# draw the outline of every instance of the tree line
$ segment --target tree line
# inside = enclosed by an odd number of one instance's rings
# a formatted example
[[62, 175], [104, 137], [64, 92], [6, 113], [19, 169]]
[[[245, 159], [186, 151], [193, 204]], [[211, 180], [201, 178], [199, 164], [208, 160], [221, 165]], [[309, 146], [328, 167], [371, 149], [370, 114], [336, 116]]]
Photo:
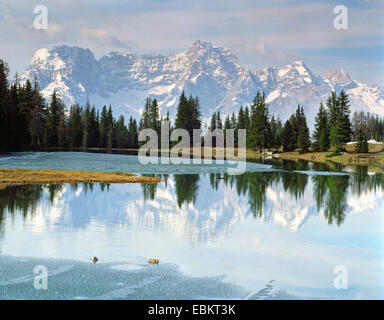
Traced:
[[[123, 115], [117, 119], [113, 118], [112, 108], [104, 106], [100, 112], [88, 102], [83, 106], [74, 103], [66, 113], [65, 106], [54, 90], [48, 103], [43, 97], [39, 89], [38, 79], [34, 79], [33, 84], [29, 79], [23, 85], [16, 79], [10, 86], [8, 82], [8, 65], [0, 59], [0, 150], [47, 149], [110, 148], [137, 148], [142, 144], [138, 140], [139, 131], [143, 129], [152, 129], [160, 135], [162, 121], [168, 120], [170, 132], [175, 129], [182, 128], [187, 130], [192, 138], [194, 129], [201, 129], [202, 124], [199, 99], [191, 95], [187, 97], [183, 91], [179, 99], [175, 118], [173, 122], [168, 111], [165, 117], [161, 117], [157, 100], [148, 97], [145, 102], [141, 118], [138, 123], [131, 115], [126, 125]], [[315, 128], [311, 138], [304, 109], [299, 104], [296, 110], [283, 125], [282, 121], [269, 113], [269, 109], [264, 92], [257, 92], [251, 104], [240, 108], [237, 114], [233, 113], [223, 118], [220, 111], [213, 112], [208, 130], [222, 129], [224, 144], [227, 130], [233, 129], [236, 148], [239, 129], [246, 129], [247, 148], [263, 152], [267, 150], [282, 150], [286, 152], [297, 150], [302, 153], [310, 151], [326, 151], [331, 148], [338, 154], [343, 151], [344, 145], [352, 139], [357, 142], [356, 152], [368, 152], [368, 139], [384, 140], [384, 121], [377, 116], [362, 112], [355, 112], [351, 121], [349, 100], [347, 95], [343, 90], [338, 94], [332, 92], [325, 105], [321, 102], [315, 120]], [[203, 143], [205, 137], [201, 137]]]
[[335, 154], [340, 154], [344, 149], [345, 144], [352, 140], [356, 142], [355, 151], [361, 153], [368, 153], [368, 139], [374, 139], [378, 141], [383, 141], [384, 135], [384, 120], [376, 115], [369, 114], [362, 111], [354, 113], [351, 121], [350, 101], [344, 90], [341, 90], [339, 94], [333, 91], [328, 98], [325, 107], [321, 101], [315, 120], [314, 132], [311, 137], [303, 107], [299, 105], [294, 113], [286, 121], [283, 126], [279, 118], [275, 119], [274, 115], [270, 116], [268, 105], [265, 101], [265, 93], [257, 92], [251, 106], [241, 107], [236, 118], [235, 113], [225, 118], [223, 126], [221, 112], [214, 112], [211, 118], [209, 129], [213, 130], [217, 128], [225, 130], [234, 128], [236, 137], [238, 129], [246, 129], [247, 148], [263, 152], [267, 149], [272, 150], [282, 150], [286, 152], [297, 150], [301, 153], [305, 153], [311, 150], [323, 152], [332, 149]]
[[0, 150], [13, 151], [27, 149], [43, 149], [104, 148], [138, 148], [138, 123], [132, 116], [126, 125], [123, 115], [117, 119], [113, 118], [112, 108], [104, 106], [101, 112], [87, 102], [84, 108], [78, 104], [73, 104], [67, 114], [65, 110], [65, 106], [54, 91], [48, 104], [44, 99], [39, 89], [39, 85], [36, 77], [32, 85], [31, 80], [26, 80], [25, 84], [21, 84], [17, 78], [9, 87], [8, 80], [8, 65], [0, 59]]

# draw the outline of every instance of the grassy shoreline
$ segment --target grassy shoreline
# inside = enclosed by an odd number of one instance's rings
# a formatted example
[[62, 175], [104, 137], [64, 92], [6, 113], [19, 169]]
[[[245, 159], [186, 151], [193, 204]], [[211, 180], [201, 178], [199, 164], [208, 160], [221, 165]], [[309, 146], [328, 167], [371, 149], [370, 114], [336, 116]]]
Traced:
[[[71, 183], [156, 183], [162, 180], [152, 177], [148, 177], [136, 176], [130, 173], [118, 172], [96, 172], [69, 170], [58, 170], [44, 169], [40, 170], [20, 169], [5, 169], [0, 168], [0, 188], [5, 185], [12, 184], [48, 184]], [[340, 164], [348, 166], [355, 166], [359, 165], [368, 166], [370, 171], [384, 173], [384, 145], [380, 144], [369, 144], [369, 153], [362, 154], [353, 152], [355, 146], [351, 145], [345, 145], [346, 151], [338, 156], [332, 156], [332, 152], [312, 152], [300, 154], [299, 152], [282, 152], [271, 154], [262, 154], [248, 149], [242, 150], [247, 160], [256, 160], [266, 156], [284, 160], [297, 161], [302, 160], [311, 162], [328, 164], [329, 165]], [[213, 158], [220, 154], [225, 154], [228, 159], [237, 159], [239, 149], [212, 148], [210, 151], [203, 147], [201, 150], [195, 149], [183, 150], [190, 155], [197, 154], [204, 158], [204, 154], [208, 155], [212, 154]], [[119, 149], [118, 151], [128, 151], [127, 149]], [[129, 149], [129, 151], [138, 151], [137, 149]], [[171, 156], [178, 156], [171, 152]]]
[[354, 153], [354, 145], [345, 145], [345, 151], [340, 155], [332, 156], [332, 152], [312, 152], [300, 154], [297, 152], [290, 152], [280, 153], [275, 155], [273, 157], [288, 160], [303, 160], [312, 162], [327, 163], [331, 162], [346, 165], [365, 165], [373, 167], [380, 169], [379, 171], [383, 172], [384, 166], [384, 146], [381, 144], [369, 144], [369, 153]]
[[130, 173], [120, 172], [94, 172], [70, 170], [61, 170], [43, 169], [39, 170], [21, 169], [12, 169], [0, 168], [0, 184], [48, 184], [71, 183], [156, 183], [161, 181], [159, 178], [136, 176]]

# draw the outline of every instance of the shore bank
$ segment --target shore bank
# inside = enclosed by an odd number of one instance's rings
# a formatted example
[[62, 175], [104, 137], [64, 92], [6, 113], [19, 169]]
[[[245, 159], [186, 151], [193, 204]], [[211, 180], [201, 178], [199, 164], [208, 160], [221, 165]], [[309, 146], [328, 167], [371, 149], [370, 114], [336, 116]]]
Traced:
[[136, 176], [130, 173], [120, 172], [94, 172], [70, 170], [58, 170], [44, 169], [40, 170], [20, 169], [10, 169], [0, 168], [0, 183], [5, 184], [48, 184], [71, 183], [156, 183], [161, 181], [159, 178], [150, 177]]

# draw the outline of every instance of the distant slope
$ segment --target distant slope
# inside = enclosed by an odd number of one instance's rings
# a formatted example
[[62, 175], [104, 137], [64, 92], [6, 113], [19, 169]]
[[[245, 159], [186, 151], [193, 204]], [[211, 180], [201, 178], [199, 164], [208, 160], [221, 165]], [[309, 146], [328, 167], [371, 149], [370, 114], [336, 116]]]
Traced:
[[116, 114], [140, 116], [146, 95], [158, 99], [162, 115], [169, 111], [171, 115], [175, 115], [178, 99], [182, 89], [188, 94], [199, 95], [203, 118], [209, 118], [213, 111], [219, 110], [225, 114], [237, 112], [240, 106], [250, 104], [257, 90], [264, 90], [271, 111], [284, 119], [294, 111], [299, 103], [303, 105], [311, 123], [321, 100], [325, 100], [332, 90], [339, 91], [344, 88], [350, 97], [352, 110], [364, 110], [384, 116], [384, 88], [377, 86], [371, 86], [352, 80], [346, 70], [331, 70], [324, 78], [315, 74], [301, 61], [295, 61], [281, 68], [263, 68], [253, 72], [240, 65], [238, 59], [229, 49], [217, 46], [205, 41], [195, 41], [192, 46], [184, 51], [168, 55], [123, 53], [111, 52], [97, 60], [89, 49], [65, 46], [57, 46], [51, 49], [42, 48], [35, 53], [28, 68], [22, 75], [22, 80], [33, 79], [37, 74], [44, 96], [49, 97], [55, 89], [68, 105], [77, 102], [84, 104], [87, 99], [98, 107], [111, 104]]

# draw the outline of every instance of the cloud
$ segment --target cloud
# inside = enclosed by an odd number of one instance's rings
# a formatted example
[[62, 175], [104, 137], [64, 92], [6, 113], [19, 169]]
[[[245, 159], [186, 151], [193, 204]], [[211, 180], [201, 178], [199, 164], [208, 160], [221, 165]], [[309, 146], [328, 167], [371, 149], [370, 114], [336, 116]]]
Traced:
[[32, 28], [32, 20], [26, 17], [15, 14], [14, 10], [8, 5], [4, 3], [0, 3], [0, 16], [3, 23], [14, 26], [18, 31], [27, 30]]
[[49, 35], [54, 36], [60, 35], [64, 33], [66, 29], [64, 26], [57, 24], [48, 24], [48, 28], [45, 30]]
[[5, 23], [7, 27], [19, 33], [22, 37], [28, 36], [28, 38], [34, 37], [34, 40], [37, 40], [38, 38], [47, 34], [52, 37], [55, 37], [61, 35], [65, 32], [65, 27], [61, 25], [55, 23], [49, 22], [47, 29], [35, 29], [33, 25], [33, 19], [36, 15], [24, 16], [19, 14], [11, 7], [4, 3], [0, 3], [0, 16]]
[[[253, 69], [268, 65], [276, 66], [291, 62], [298, 59], [314, 65], [318, 72], [325, 72], [328, 68], [354, 64], [381, 63], [384, 32], [384, 13], [382, 0], [357, 0], [347, 4], [348, 10], [348, 30], [339, 31], [334, 29], [333, 24], [334, 15], [333, 8], [338, 3], [321, 1], [273, 0], [266, 2], [251, 0], [228, 1], [222, 0], [184, 2], [179, 0], [166, 0], [162, 1], [116, 0], [105, 1], [43, 0], [49, 11], [49, 28], [45, 30], [35, 30], [32, 26], [34, 4], [29, 0], [0, 0], [0, 27], [2, 31], [0, 45], [0, 51], [5, 59], [18, 65], [25, 64], [34, 51], [40, 48], [60, 44], [76, 45], [82, 47], [88, 47], [97, 55], [102, 55], [109, 51], [122, 49], [135, 52], [168, 53], [183, 50], [189, 46], [197, 39], [201, 39], [230, 48], [237, 56], [242, 63]], [[382, 67], [379, 71], [373, 67], [356, 69], [354, 77], [363, 81], [382, 82]], [[368, 55], [355, 52], [360, 48], [364, 48]], [[346, 51], [342, 56], [337, 53], [342, 50]]]
[[92, 40], [96, 42], [100, 45], [112, 47], [117, 48], [130, 49], [135, 51], [139, 50], [139, 46], [135, 43], [131, 41], [125, 42], [123, 42], [115, 36], [106, 30], [101, 28], [95, 29], [83, 27], [80, 32], [81, 36], [89, 40]]
[[272, 49], [266, 46], [265, 43], [258, 41], [250, 41], [245, 43], [229, 44], [227, 45], [234, 53], [240, 57], [242, 61], [248, 68], [253, 69], [266, 66], [278, 66], [289, 63], [296, 60], [304, 60], [304, 56], [300, 53], [293, 50], [289, 49], [280, 48]]
[[266, 47], [266, 45], [262, 42], [247, 42], [241, 46], [242, 49], [239, 48], [243, 54], [252, 55], [258, 57], [263, 57], [269, 60], [277, 62], [283, 62], [296, 60], [302, 58], [302, 55], [296, 52], [285, 50], [280, 49], [280, 50], [276, 52]]

